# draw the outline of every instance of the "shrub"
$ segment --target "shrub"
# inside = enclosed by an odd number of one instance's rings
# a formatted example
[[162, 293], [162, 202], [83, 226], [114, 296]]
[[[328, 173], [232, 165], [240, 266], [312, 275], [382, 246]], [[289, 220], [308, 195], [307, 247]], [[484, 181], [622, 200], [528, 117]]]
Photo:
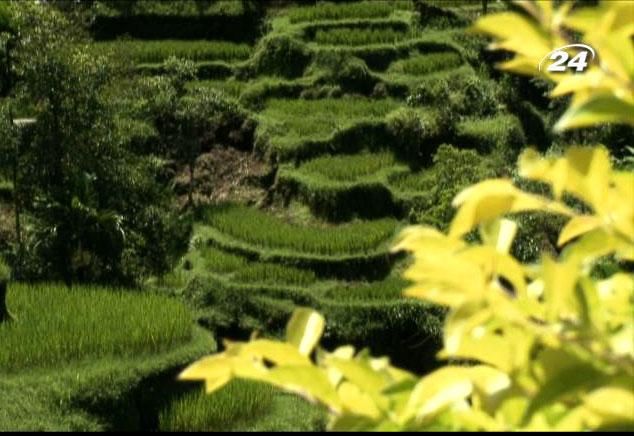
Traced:
[[455, 118], [463, 116], [492, 116], [498, 111], [500, 104], [498, 94], [499, 90], [495, 83], [491, 80], [481, 78], [471, 70], [466, 68], [444, 73], [439, 73], [423, 80], [421, 85], [414, 90], [407, 99], [410, 105], [443, 105], [447, 108], [445, 112]]
[[417, 109], [404, 107], [391, 112], [386, 118], [387, 129], [393, 137], [396, 146], [397, 154], [412, 162], [413, 167], [429, 161], [436, 145], [441, 139], [447, 135], [447, 128], [440, 115], [434, 111]]
[[337, 51], [320, 51], [314, 57], [314, 59], [307, 72], [309, 74], [318, 77], [318, 82], [341, 87], [343, 91], [368, 95], [376, 84], [377, 80], [371, 73], [364, 61], [349, 54]]
[[417, 173], [397, 175], [391, 179], [391, 185], [403, 193], [417, 193], [415, 199], [409, 201], [409, 217], [414, 222], [437, 226], [438, 228], [445, 229], [453, 217], [452, 199], [463, 189], [469, 185], [485, 178], [503, 175], [506, 160], [504, 156], [499, 154], [481, 155], [475, 150], [463, 150], [447, 144], [441, 144], [433, 156], [433, 165]]
[[289, 78], [293, 78], [302, 76], [306, 67], [310, 61], [311, 55], [307, 47], [299, 41], [291, 36], [287, 35], [269, 35], [260, 40], [255, 50], [251, 63], [252, 74], [257, 75], [274, 75]]

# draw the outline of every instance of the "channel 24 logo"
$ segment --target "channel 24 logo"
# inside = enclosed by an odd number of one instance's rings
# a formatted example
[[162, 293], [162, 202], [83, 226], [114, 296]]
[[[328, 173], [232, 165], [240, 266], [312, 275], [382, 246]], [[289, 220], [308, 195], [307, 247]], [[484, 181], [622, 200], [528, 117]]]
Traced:
[[[554, 73], [563, 72], [567, 70], [573, 70], [580, 73], [585, 71], [590, 63], [596, 58], [596, 53], [593, 48], [585, 44], [575, 43], [577, 44], [569, 44], [553, 50], [544, 57], [540, 62], [537, 69], [541, 72], [546, 60], [555, 61], [550, 63], [546, 69], [546, 71]], [[577, 48], [578, 52], [571, 58], [569, 53], [564, 49]], [[588, 56], [592, 56], [588, 62]]]

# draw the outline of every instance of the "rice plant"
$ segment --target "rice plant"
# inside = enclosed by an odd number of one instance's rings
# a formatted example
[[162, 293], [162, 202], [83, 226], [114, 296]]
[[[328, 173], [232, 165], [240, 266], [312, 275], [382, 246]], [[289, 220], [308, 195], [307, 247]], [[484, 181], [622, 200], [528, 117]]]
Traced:
[[201, 40], [193, 41], [171, 40], [118, 40], [114, 41], [105, 41], [92, 43], [96, 53], [111, 52], [128, 57], [138, 64], [161, 63], [172, 56], [188, 59], [195, 62], [210, 61], [234, 61], [247, 59], [251, 54], [252, 49], [249, 45], [224, 41], [209, 41]]
[[391, 73], [413, 75], [423, 75], [447, 69], [456, 68], [462, 64], [462, 58], [458, 53], [452, 52], [439, 52], [420, 55], [416, 55], [409, 58], [394, 62], [389, 68], [387, 72]]
[[137, 293], [86, 286], [79, 286], [69, 289], [61, 285], [50, 284], [34, 285], [12, 284], [9, 290], [8, 307], [16, 320], [0, 325], [0, 371], [10, 372], [26, 368], [46, 366], [102, 356], [135, 356], [142, 353], [155, 353], [172, 347], [191, 338], [191, 315], [182, 304], [163, 296]]
[[165, 432], [225, 431], [248, 426], [249, 421], [252, 421], [263, 414], [270, 408], [275, 391], [271, 386], [254, 382], [241, 380], [235, 380], [213, 394], [208, 394], [202, 389], [187, 394], [171, 404], [159, 413], [159, 430]]
[[375, 100], [358, 97], [346, 97], [339, 99], [320, 99], [316, 100], [290, 99], [271, 99], [262, 114], [262, 124], [268, 135], [300, 140], [313, 139], [324, 139], [333, 134], [336, 130], [347, 127], [361, 120], [370, 120], [381, 119], [388, 113], [399, 106], [399, 102], [391, 99]]
[[339, 301], [361, 301], [384, 300], [394, 300], [399, 298], [403, 295], [403, 290], [407, 288], [409, 282], [401, 277], [388, 277], [386, 279], [374, 282], [342, 285], [327, 289], [322, 295], [326, 298], [330, 298]]
[[407, 40], [413, 39], [419, 36], [419, 33], [415, 31], [405, 31], [388, 28], [333, 28], [329, 29], [321, 29], [316, 31], [313, 40], [316, 44], [327, 45], [360, 46], [382, 44], [395, 44]]
[[220, 91], [229, 96], [237, 98], [240, 96], [247, 86], [247, 82], [244, 82], [231, 79], [227, 80], [205, 80], [189, 82], [185, 87], [191, 92], [196, 92], [197, 89], [202, 88], [209, 88]]
[[424, 192], [434, 187], [434, 181], [436, 174], [431, 171], [420, 171], [422, 172], [410, 173], [397, 173], [389, 177], [389, 185], [400, 191], [407, 192]]
[[384, 0], [374, 0], [372, 1], [367, 1], [344, 3], [321, 2], [314, 6], [299, 7], [290, 9], [287, 15], [291, 23], [306, 22], [322, 20], [333, 20], [370, 18], [384, 18], [390, 15], [396, 10], [413, 10], [413, 3], [409, 0], [386, 1]]
[[244, 206], [229, 204], [205, 210], [206, 223], [226, 235], [241, 241], [265, 248], [290, 250], [307, 253], [323, 255], [334, 255], [357, 254], [373, 252], [393, 236], [397, 224], [396, 220], [387, 218], [373, 221], [362, 221], [327, 227], [319, 226], [305, 226], [291, 223], [262, 211]]
[[314, 272], [310, 270], [302, 269], [289, 266], [270, 263], [254, 263], [236, 272], [233, 276], [234, 281], [250, 284], [255, 284], [257, 283], [268, 284], [306, 286], [316, 282], [317, 278]]
[[[144, 0], [142, 1], [130, 1], [128, 7], [130, 15], [184, 16], [190, 16], [192, 17], [214, 15], [238, 15], [244, 13], [244, 9], [243, 2], [234, 0], [217, 0], [210, 2], [206, 1], [194, 0], [165, 1], [163, 0]], [[108, 3], [104, 2], [97, 2], [96, 9], [100, 15], [117, 16], [122, 14], [120, 8], [112, 7], [110, 4], [125, 3], [122, 1]]]
[[302, 165], [300, 168], [303, 172], [320, 175], [332, 180], [341, 181], [353, 181], [361, 177], [372, 175], [386, 168], [393, 167], [396, 163], [392, 152], [383, 152], [379, 153], [363, 153], [351, 155], [322, 156], [309, 161]]

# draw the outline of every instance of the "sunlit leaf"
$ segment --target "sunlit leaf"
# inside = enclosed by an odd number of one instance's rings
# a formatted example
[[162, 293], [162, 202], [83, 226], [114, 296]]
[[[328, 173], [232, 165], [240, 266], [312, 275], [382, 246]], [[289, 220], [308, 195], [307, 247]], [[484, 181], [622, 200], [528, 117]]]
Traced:
[[302, 355], [307, 356], [311, 353], [319, 341], [324, 331], [325, 321], [322, 315], [313, 310], [305, 308], [297, 308], [294, 312], [287, 326], [287, 340], [296, 347]]

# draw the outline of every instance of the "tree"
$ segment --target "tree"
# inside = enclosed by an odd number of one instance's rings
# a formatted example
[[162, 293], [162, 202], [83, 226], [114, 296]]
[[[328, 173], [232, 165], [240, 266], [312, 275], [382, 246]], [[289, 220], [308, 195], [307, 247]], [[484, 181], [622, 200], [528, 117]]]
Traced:
[[[173, 249], [188, 236], [187, 225], [172, 212], [172, 196], [166, 187], [157, 186], [155, 176], [157, 168], [152, 159], [134, 154], [129, 148], [120, 124], [127, 114], [117, 112], [117, 106], [109, 91], [121, 76], [111, 57], [92, 54], [71, 24], [55, 9], [46, 4], [15, 3], [14, 13], [19, 36], [15, 51], [15, 64], [18, 92], [35, 104], [37, 120], [28, 143], [22, 144], [20, 155], [21, 167], [28, 176], [21, 187], [25, 210], [32, 219], [30, 249], [30, 278], [61, 278], [70, 286], [74, 281], [134, 282], [146, 274], [159, 272], [168, 267], [174, 256]], [[155, 241], [154, 234], [164, 234], [168, 242]]]
[[5, 322], [12, 320], [12, 317], [8, 310], [6, 301], [8, 289], [8, 284], [10, 272], [7, 266], [0, 259], [0, 325]]
[[[446, 235], [431, 227], [414, 226], [403, 231], [394, 250], [412, 252], [414, 260], [404, 275], [414, 283], [404, 294], [449, 307], [440, 358], [466, 362], [448, 365], [421, 377], [391, 366], [388, 358], [374, 358], [347, 345], [330, 352], [316, 348], [324, 330], [325, 318], [310, 309], [297, 309], [288, 324], [286, 343], [257, 338], [247, 343], [229, 343], [225, 352], [202, 359], [185, 370], [180, 379], [205, 381], [208, 393], [215, 391], [236, 377], [263, 381], [327, 405], [332, 417], [331, 430], [550, 430], [634, 429], [634, 341], [634, 277], [622, 270], [597, 278], [592, 269], [607, 254], [627, 263], [634, 261], [634, 173], [613, 169], [608, 151], [602, 147], [570, 147], [563, 156], [544, 158], [531, 149], [521, 154], [518, 165], [521, 177], [549, 185], [549, 196], [524, 192], [507, 179], [490, 179], [465, 189], [453, 199], [458, 210]], [[558, 86], [575, 94], [572, 104], [558, 124], [559, 130], [611, 121], [631, 122], [632, 112], [624, 113], [632, 98], [632, 88], [614, 68], [622, 67], [628, 78], [634, 77], [634, 64], [617, 60], [616, 50], [632, 50], [630, 18], [621, 15], [620, 1], [602, 5], [599, 10], [571, 11], [567, 4], [556, 10], [550, 2], [522, 2], [537, 23], [515, 12], [486, 16], [475, 26], [505, 37], [504, 48], [518, 49], [519, 57], [506, 63], [507, 68], [536, 72], [535, 47], [548, 54], [552, 47], [539, 45], [546, 33], [557, 30], [552, 21], [579, 24], [594, 38], [604, 31], [601, 71], [594, 71], [598, 83], [579, 75], [561, 78]], [[523, 265], [508, 253], [518, 228], [508, 214], [535, 209], [567, 218], [557, 243], [564, 249], [557, 258], [544, 253], [537, 265]], [[472, 229], [478, 229], [481, 243], [469, 244], [464, 238]], [[571, 197], [586, 207], [572, 208]]]

